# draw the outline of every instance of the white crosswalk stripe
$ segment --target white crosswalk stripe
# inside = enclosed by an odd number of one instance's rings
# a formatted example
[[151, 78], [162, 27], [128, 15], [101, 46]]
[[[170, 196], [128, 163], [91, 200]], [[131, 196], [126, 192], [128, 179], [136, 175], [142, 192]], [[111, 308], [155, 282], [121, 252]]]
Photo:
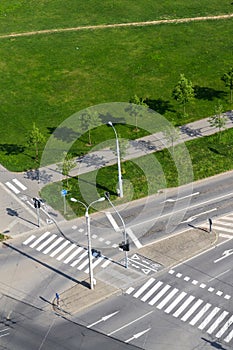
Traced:
[[[88, 253], [88, 249], [78, 246], [70, 241], [49, 232], [44, 232], [41, 236], [37, 237], [33, 234], [21, 243], [25, 246], [29, 246], [31, 248], [35, 248], [37, 252], [42, 252], [44, 255], [49, 254], [50, 258], [54, 258], [58, 261], [63, 261], [64, 264], [68, 264], [72, 267], [76, 267], [80, 271], [84, 270], [85, 273], [89, 273], [89, 267], [87, 267], [89, 262]], [[100, 265], [101, 268], [105, 268], [111, 263], [111, 259], [109, 259], [103, 256], [97, 257], [92, 256], [92, 267], [93, 269]]]
[[17, 179], [15, 178], [11, 181], [15, 184], [13, 184], [9, 181], [8, 181], [5, 183], [7, 187], [11, 190], [16, 194], [18, 194], [22, 191], [21, 190], [25, 191], [28, 188]]
[[[135, 298], [139, 298], [142, 302], [146, 302], [150, 305], [155, 307], [160, 310], [164, 310], [165, 314], [171, 314], [173, 317], [178, 318], [184, 322], [188, 321], [191, 326], [196, 326], [199, 330], [203, 330], [208, 327], [206, 331], [209, 335], [215, 333], [216, 338], [221, 338], [225, 337], [223, 340], [228, 344], [233, 338], [233, 332], [232, 328], [233, 320], [233, 315], [230, 316], [228, 311], [222, 310], [218, 307], [214, 307], [211, 303], [204, 303], [203, 299], [198, 299], [184, 291], [180, 292], [178, 288], [173, 288], [169, 285], [165, 284], [161, 281], [155, 281], [153, 277], [149, 279], [141, 286], [137, 289], [131, 287], [127, 289], [126, 294], [131, 295]], [[229, 316], [227, 321], [225, 320], [228, 315]]]
[[[213, 224], [212, 225], [213, 230], [214, 230], [221, 234], [221, 233], [227, 238], [231, 238], [231, 237], [233, 234], [233, 216], [232, 214], [217, 218], [212, 220]], [[209, 225], [205, 224], [202, 226], [209, 229]], [[228, 234], [230, 235], [227, 235]]]

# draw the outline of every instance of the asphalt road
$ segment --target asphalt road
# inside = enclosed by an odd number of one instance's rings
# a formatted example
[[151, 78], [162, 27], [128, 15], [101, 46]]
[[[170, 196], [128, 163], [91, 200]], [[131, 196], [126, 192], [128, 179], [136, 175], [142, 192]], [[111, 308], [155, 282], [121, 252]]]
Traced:
[[[116, 297], [98, 305], [85, 313], [77, 315], [76, 320], [91, 329], [95, 329], [101, 332], [146, 349], [169, 349], [176, 350], [181, 349], [190, 350], [214, 348], [228, 350], [233, 348], [233, 306], [232, 302], [233, 292], [233, 285], [232, 281], [233, 273], [232, 267], [233, 261], [233, 242], [231, 240], [203, 254], [180, 265], [157, 277], [155, 276], [149, 278], [141, 284], [129, 287], [122, 296]], [[113, 315], [105, 320], [104, 320], [106, 315]]]

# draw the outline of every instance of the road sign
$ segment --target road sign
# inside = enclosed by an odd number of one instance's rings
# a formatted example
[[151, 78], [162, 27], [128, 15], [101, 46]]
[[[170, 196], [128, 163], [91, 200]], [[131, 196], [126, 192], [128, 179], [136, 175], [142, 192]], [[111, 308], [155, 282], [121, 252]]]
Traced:
[[64, 196], [66, 196], [68, 192], [66, 189], [62, 189], [61, 191], [61, 195]]

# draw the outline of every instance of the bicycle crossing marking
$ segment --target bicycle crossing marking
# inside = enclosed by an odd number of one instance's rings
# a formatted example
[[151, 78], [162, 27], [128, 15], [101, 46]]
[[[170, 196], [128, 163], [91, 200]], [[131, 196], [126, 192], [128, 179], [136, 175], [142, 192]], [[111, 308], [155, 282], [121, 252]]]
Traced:
[[139, 298], [142, 302], [146, 302], [150, 305], [155, 307], [160, 310], [164, 310], [165, 314], [170, 314], [174, 317], [179, 319], [184, 322], [188, 321], [190, 326], [195, 326], [200, 330], [208, 329], [205, 331], [209, 334], [215, 333], [216, 338], [224, 338], [223, 340], [227, 343], [231, 342], [233, 335], [233, 331], [232, 327], [233, 321], [233, 315], [229, 315], [229, 312], [216, 307], [209, 303], [206, 303], [201, 299], [196, 298], [192, 295], [188, 295], [185, 291], [180, 292], [178, 288], [173, 288], [169, 285], [165, 284], [161, 281], [157, 281], [153, 278], [150, 278], [141, 286], [137, 289], [130, 287], [127, 289], [126, 294], [130, 294], [135, 298]]

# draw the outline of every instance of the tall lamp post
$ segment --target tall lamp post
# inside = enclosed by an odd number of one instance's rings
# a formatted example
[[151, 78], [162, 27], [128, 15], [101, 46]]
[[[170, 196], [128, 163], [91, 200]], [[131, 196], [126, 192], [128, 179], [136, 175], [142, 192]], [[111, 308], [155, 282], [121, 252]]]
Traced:
[[84, 203], [74, 198], [69, 199], [73, 202], [77, 202], [81, 204], [85, 207], [86, 211], [85, 210], [86, 225], [87, 229], [88, 245], [88, 250], [89, 268], [90, 288], [90, 289], [94, 289], [94, 280], [93, 276], [92, 259], [91, 238], [90, 226], [90, 222], [89, 209], [92, 205], [98, 202], [101, 202], [105, 200], [105, 197], [100, 197], [100, 198], [90, 203], [88, 206]]
[[[124, 221], [122, 217], [110, 199], [109, 193], [107, 192], [106, 191], [105, 196], [106, 198], [116, 213], [120, 219], [122, 223], [123, 228], [124, 242], [124, 243], [125, 248], [128, 244], [127, 238], [126, 227]], [[123, 250], [125, 251], [125, 268], [128, 268], [128, 255], [127, 250]]]
[[116, 140], [116, 150], [117, 154], [118, 170], [118, 181], [119, 191], [119, 195], [122, 199], [123, 195], [123, 187], [121, 171], [121, 167], [120, 152], [118, 136], [116, 130], [111, 121], [109, 121], [108, 124], [109, 125], [113, 128], [115, 134]]

